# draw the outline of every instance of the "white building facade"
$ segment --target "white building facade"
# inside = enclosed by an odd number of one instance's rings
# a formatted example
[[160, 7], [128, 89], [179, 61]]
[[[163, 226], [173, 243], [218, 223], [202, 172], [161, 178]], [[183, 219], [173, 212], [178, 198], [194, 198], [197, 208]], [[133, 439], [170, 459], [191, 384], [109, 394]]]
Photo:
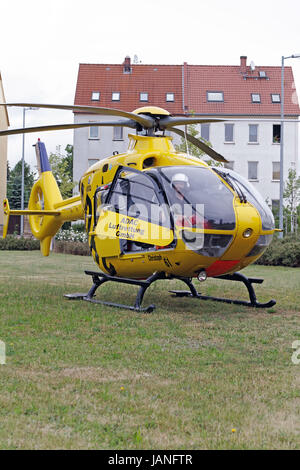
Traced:
[[[263, 197], [274, 209], [278, 207], [279, 201], [280, 163], [280, 134], [277, 138], [278, 126], [280, 127], [280, 122], [275, 120], [263, 121], [271, 118], [267, 116], [255, 119], [252, 116], [240, 118], [244, 121], [230, 119], [229, 115], [227, 123], [221, 123], [205, 125], [205, 129], [202, 129], [202, 135], [208, 137], [214, 149], [223, 155], [229, 162], [227, 166], [243, 176], [250, 181]], [[287, 178], [289, 169], [294, 169], [299, 173], [299, 140], [298, 142], [299, 124], [296, 122], [285, 122], [284, 127], [284, 180]], [[201, 133], [201, 126], [199, 126], [199, 133]]]
[[[280, 67], [247, 67], [247, 57], [241, 56], [239, 66], [199, 66], [186, 64], [169, 66], [131, 64], [128, 56], [121, 65], [89, 64], [80, 65], [75, 100], [75, 104], [108, 107], [131, 111], [142, 106], [150, 105], [163, 107], [173, 114], [185, 114], [192, 111], [195, 115], [206, 119], [213, 118], [225, 119], [224, 122], [198, 125], [199, 135], [210, 142], [213, 148], [224, 156], [230, 162], [228, 166], [249, 180], [274, 209], [279, 205], [280, 158], [280, 106], [281, 72]], [[74, 135], [74, 181], [78, 182], [86, 169], [97, 161], [111, 155], [115, 152], [121, 153], [127, 150], [129, 133], [135, 132], [128, 128], [112, 127], [75, 128]], [[293, 77], [292, 70], [289, 66], [286, 70], [285, 93], [285, 118], [288, 122], [284, 123], [284, 180], [286, 180], [290, 167], [299, 173], [298, 128], [299, 107]], [[120, 120], [109, 115], [109, 118], [94, 114], [75, 113], [74, 118], [75, 123]], [[178, 143], [179, 137], [174, 135], [174, 143]]]

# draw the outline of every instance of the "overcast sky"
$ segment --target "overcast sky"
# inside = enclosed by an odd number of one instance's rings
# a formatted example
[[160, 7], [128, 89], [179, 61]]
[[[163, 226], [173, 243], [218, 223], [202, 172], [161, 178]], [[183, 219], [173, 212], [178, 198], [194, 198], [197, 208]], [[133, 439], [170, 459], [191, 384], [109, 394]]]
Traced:
[[[181, 64], [185, 61], [191, 64], [239, 65], [240, 55], [248, 55], [248, 64], [253, 60], [256, 65], [281, 65], [281, 55], [287, 56], [300, 52], [300, 0], [253, 0], [246, 2], [239, 0], [153, 0], [146, 2], [139, 0], [112, 0], [108, 1], [94, 0], [51, 0], [47, 2], [39, 0], [10, 0], [1, 5], [0, 48], [0, 67], [7, 102], [35, 102], [59, 104], [73, 104], [79, 63], [122, 63], [126, 55], [137, 56], [144, 64]], [[52, 133], [26, 134], [25, 160], [35, 166], [35, 157], [32, 147], [38, 136], [45, 142], [49, 153], [54, 151], [59, 144], [63, 150], [68, 143], [73, 143], [73, 131], [57, 131]], [[73, 113], [64, 111], [40, 110], [26, 112], [26, 126], [73, 122]], [[12, 166], [22, 157], [22, 136], [9, 136], [8, 157]], [[22, 127], [22, 109], [9, 109], [10, 127]], [[300, 94], [300, 59], [289, 59], [285, 64], [293, 67], [296, 87]]]

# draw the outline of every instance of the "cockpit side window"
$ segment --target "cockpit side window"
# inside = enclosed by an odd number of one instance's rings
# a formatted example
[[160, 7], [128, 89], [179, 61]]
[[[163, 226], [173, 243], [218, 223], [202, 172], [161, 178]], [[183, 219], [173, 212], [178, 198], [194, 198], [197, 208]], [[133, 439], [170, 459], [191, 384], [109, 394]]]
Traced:
[[107, 203], [112, 206], [112, 210], [131, 217], [139, 218], [148, 222], [169, 227], [170, 227], [170, 218], [167, 213], [166, 209], [163, 205], [158, 194], [158, 189], [152, 178], [142, 173], [125, 171], [120, 174], [111, 191], [108, 198]]
[[100, 215], [101, 205], [105, 204], [108, 193], [109, 193], [110, 185], [104, 185], [106, 186], [98, 187], [95, 193], [94, 200], [94, 226], [96, 226]]

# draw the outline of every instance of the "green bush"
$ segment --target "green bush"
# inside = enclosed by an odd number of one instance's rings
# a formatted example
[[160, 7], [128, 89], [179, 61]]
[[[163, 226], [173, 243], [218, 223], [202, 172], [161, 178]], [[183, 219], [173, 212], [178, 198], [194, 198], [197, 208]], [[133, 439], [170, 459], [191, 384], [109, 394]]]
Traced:
[[71, 229], [75, 232], [81, 233], [84, 232], [84, 233], [86, 232], [86, 228], [84, 223], [83, 222], [79, 222], [71, 225]]
[[280, 239], [276, 237], [268, 248], [265, 252], [256, 262], [256, 264], [265, 265], [281, 266], [300, 267], [300, 238], [293, 235], [294, 236], [290, 235]]
[[[281, 239], [274, 237], [273, 241], [265, 252], [256, 262], [256, 264], [263, 265], [283, 266], [296, 267], [300, 267], [300, 237], [289, 235]], [[0, 238], [0, 250], [30, 251], [40, 249], [40, 243], [37, 239], [18, 237], [13, 235], [9, 235], [4, 239]], [[54, 252], [61, 253], [85, 256], [89, 256], [90, 254], [88, 243], [73, 241], [63, 241], [55, 240]]]
[[8, 235], [5, 239], [1, 238], [0, 239], [0, 250], [19, 250], [17, 251], [26, 250], [26, 251], [39, 250], [40, 248], [40, 243], [37, 239], [19, 237], [12, 235]]
[[54, 252], [59, 253], [70, 254], [77, 255], [86, 256], [90, 255], [90, 251], [88, 243], [69, 241], [55, 240], [54, 248]]

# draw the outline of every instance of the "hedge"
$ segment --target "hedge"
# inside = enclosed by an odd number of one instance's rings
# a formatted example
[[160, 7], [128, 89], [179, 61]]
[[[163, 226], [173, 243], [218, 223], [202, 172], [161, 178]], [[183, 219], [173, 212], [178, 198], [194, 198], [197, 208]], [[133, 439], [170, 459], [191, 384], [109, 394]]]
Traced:
[[90, 251], [88, 243], [79, 242], [73, 241], [65, 241], [55, 240], [54, 247], [54, 252], [59, 253], [70, 254], [77, 255], [86, 256], [90, 255]]
[[[40, 250], [40, 244], [39, 240], [32, 238], [26, 238], [13, 235], [9, 235], [4, 239], [0, 237], [0, 250], [19, 251], [25, 251]], [[82, 256], [90, 255], [90, 250], [87, 242], [71, 241], [64, 241], [54, 240], [54, 246], [53, 251], [57, 253], [61, 253], [79, 255], [84, 255]]]
[[35, 250], [39, 250], [40, 248], [40, 241], [32, 238], [17, 237], [13, 235], [8, 235], [5, 239], [1, 238], [0, 239], [0, 250], [12, 250], [21, 251], [25, 250], [28, 251]]
[[256, 262], [256, 264], [265, 265], [281, 266], [300, 267], [300, 237], [293, 235], [289, 235], [281, 239], [275, 237], [270, 245], [265, 252]]
[[[271, 244], [265, 252], [256, 262], [256, 264], [263, 265], [300, 267], [300, 236], [290, 235], [280, 239], [275, 236]], [[18, 237], [9, 234], [5, 239], [0, 238], [0, 250], [40, 250], [40, 243], [37, 239]], [[90, 255], [90, 250], [87, 242], [55, 240], [53, 252], [86, 256]]]

